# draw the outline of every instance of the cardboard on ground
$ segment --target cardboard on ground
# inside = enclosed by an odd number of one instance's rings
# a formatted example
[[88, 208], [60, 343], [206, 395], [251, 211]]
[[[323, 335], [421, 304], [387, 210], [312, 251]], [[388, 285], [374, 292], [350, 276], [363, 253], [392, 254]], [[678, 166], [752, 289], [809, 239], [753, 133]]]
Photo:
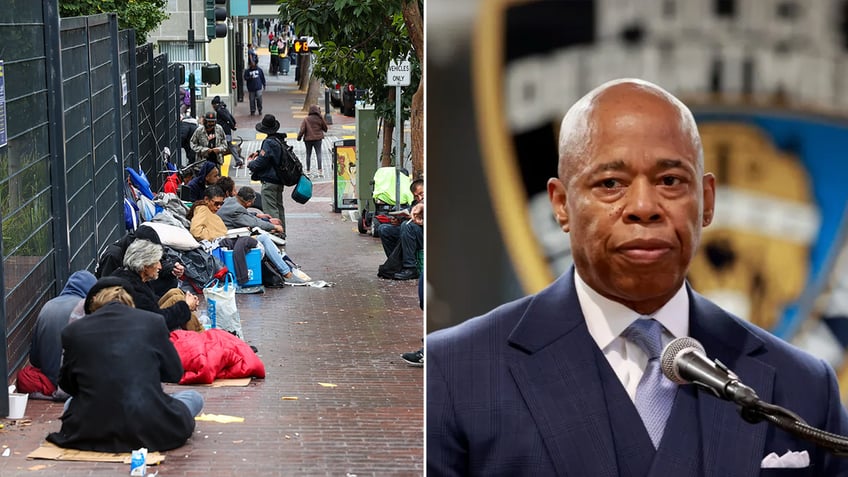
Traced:
[[[39, 448], [27, 455], [27, 459], [40, 459], [53, 460], [76, 461], [105, 462], [113, 462], [117, 463], [130, 464], [131, 460], [131, 453], [113, 453], [86, 451], [73, 449], [61, 448], [49, 442], [43, 442]], [[158, 452], [148, 452], [146, 461], [147, 465], [156, 465], [164, 461], [165, 456]]]

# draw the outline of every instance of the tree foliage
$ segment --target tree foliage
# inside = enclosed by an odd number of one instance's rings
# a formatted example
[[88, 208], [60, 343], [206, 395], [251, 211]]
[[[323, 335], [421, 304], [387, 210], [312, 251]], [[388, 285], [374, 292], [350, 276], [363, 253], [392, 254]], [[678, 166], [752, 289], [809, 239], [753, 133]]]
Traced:
[[294, 23], [297, 36], [312, 36], [320, 46], [314, 53], [314, 65], [313, 74], [328, 84], [338, 81], [342, 84], [353, 83], [358, 88], [368, 89], [370, 103], [374, 104], [378, 115], [390, 122], [394, 123], [395, 107], [394, 101], [389, 101], [389, 90], [394, 87], [386, 87], [386, 74], [390, 61], [407, 59], [411, 61], [412, 71], [411, 84], [403, 89], [403, 116], [407, 118], [413, 95], [417, 89], [421, 73], [420, 62], [414, 52], [403, 17], [401, 0], [280, 0], [280, 18]]
[[166, 10], [167, 0], [59, 0], [59, 11], [61, 17], [71, 17], [93, 15], [103, 13], [117, 13], [119, 29], [134, 29], [136, 33], [137, 44], [141, 45], [147, 43], [147, 34], [158, 27], [169, 15]]

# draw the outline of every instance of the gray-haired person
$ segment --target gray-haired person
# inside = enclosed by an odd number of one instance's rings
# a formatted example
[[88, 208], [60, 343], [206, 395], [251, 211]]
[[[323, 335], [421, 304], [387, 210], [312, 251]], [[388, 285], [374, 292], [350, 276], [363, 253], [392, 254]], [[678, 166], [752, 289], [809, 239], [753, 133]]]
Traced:
[[115, 271], [111, 276], [122, 278], [129, 284], [129, 291], [135, 303], [136, 308], [160, 314], [164, 317], [169, 330], [182, 329], [203, 330], [192, 313], [197, 309], [198, 298], [191, 293], [174, 288], [161, 297], [157, 296], [147, 283], [157, 277], [161, 268], [160, 260], [163, 254], [162, 247], [147, 240], [136, 240], [128, 246], [123, 259], [123, 266]]

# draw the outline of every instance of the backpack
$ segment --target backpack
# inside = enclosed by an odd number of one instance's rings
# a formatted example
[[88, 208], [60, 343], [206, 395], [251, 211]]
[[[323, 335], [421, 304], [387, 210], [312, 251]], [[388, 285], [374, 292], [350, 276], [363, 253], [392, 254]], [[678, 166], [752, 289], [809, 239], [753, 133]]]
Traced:
[[278, 138], [272, 136], [278, 143], [281, 147], [282, 151], [281, 156], [279, 161], [272, 161], [276, 173], [278, 178], [284, 186], [292, 186], [296, 185], [303, 174], [303, 168], [299, 159], [293, 151], [293, 147], [282, 141]]
[[268, 288], [281, 288], [285, 286], [285, 282], [284, 278], [270, 261], [269, 259], [263, 257], [261, 262], [262, 272], [262, 285]]

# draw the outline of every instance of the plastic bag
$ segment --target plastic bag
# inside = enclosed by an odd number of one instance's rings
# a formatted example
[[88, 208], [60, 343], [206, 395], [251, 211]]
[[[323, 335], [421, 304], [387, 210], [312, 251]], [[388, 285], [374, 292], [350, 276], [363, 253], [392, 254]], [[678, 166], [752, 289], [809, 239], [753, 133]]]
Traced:
[[232, 273], [227, 273], [222, 281], [215, 279], [210, 282], [204, 287], [203, 291], [207, 304], [207, 311], [211, 324], [211, 328], [219, 328], [234, 334], [239, 338], [243, 340], [243, 333], [238, 310], [236, 306], [236, 288]]

